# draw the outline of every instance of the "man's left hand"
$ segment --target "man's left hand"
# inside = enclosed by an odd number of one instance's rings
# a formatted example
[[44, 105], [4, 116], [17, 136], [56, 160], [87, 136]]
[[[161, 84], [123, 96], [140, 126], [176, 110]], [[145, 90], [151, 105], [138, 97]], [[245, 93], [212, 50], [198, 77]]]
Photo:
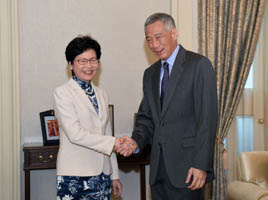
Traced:
[[205, 185], [206, 177], [207, 175], [205, 171], [198, 169], [194, 168], [190, 168], [188, 171], [187, 178], [186, 177], [186, 182], [185, 182], [186, 184], [190, 182], [192, 175], [193, 177], [192, 182], [190, 186], [187, 187], [192, 190], [196, 190], [201, 188]]

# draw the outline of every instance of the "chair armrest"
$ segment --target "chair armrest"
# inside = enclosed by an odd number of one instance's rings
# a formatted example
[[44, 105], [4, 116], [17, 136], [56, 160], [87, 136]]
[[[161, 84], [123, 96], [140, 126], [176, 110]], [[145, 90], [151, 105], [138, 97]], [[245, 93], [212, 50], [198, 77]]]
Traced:
[[242, 181], [234, 181], [230, 183], [229, 184], [227, 188], [227, 194], [228, 200], [268, 200], [268, 190], [264, 189], [256, 184]]

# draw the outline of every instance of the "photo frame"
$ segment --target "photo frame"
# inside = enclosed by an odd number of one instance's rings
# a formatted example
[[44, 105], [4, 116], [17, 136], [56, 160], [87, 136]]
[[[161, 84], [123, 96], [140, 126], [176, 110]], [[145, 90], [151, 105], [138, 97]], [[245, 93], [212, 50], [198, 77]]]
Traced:
[[110, 119], [112, 132], [112, 136], [114, 136], [114, 105], [110, 104], [109, 105], [109, 109]]
[[41, 127], [43, 139], [43, 142], [44, 146], [54, 145], [58, 145], [59, 143], [59, 133], [58, 122], [55, 116], [54, 111], [55, 110], [50, 110], [42, 112], [39, 113], [40, 117]]

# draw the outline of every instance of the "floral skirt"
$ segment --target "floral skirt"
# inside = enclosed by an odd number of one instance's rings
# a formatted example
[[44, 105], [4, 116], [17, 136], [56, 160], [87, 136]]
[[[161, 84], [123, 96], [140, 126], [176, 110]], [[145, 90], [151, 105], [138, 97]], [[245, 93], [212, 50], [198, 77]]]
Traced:
[[110, 175], [106, 175], [103, 173], [99, 174], [101, 175], [95, 176], [84, 177], [74, 176], [57, 176], [57, 200], [110, 200], [111, 192], [111, 180]]

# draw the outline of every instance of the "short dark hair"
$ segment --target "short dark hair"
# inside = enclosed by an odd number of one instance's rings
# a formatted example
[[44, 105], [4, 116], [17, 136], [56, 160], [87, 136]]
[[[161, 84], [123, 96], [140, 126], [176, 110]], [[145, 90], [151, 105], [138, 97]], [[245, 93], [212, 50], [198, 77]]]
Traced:
[[79, 36], [75, 38], [67, 45], [65, 53], [66, 59], [69, 64], [70, 61], [72, 65], [75, 58], [75, 57], [79, 55], [85, 51], [92, 49], [96, 52], [97, 59], [99, 60], [101, 56], [101, 48], [99, 43], [89, 35], [79, 35]]
[[167, 30], [171, 30], [172, 28], [176, 28], [176, 26], [174, 20], [172, 16], [165, 13], [155, 13], [151, 15], [146, 19], [144, 26], [145, 31], [146, 30], [146, 26], [147, 26], [156, 22], [157, 21], [161, 21], [165, 26]]

